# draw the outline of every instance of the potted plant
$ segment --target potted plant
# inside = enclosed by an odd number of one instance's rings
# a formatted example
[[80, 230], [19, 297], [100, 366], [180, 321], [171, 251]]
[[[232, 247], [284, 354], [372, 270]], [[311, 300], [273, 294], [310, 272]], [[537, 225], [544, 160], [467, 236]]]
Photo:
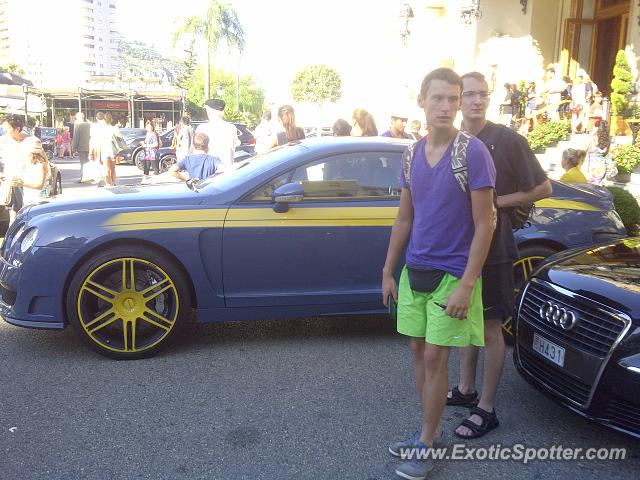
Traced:
[[620, 182], [630, 182], [630, 175], [634, 168], [640, 161], [640, 146], [629, 144], [627, 145], [618, 145], [611, 150], [611, 157], [615, 162], [618, 170], [618, 174], [615, 179]]
[[616, 56], [615, 64], [613, 70], [613, 78], [611, 84], [612, 91], [611, 96], [612, 117], [611, 118], [611, 133], [615, 135], [628, 135], [630, 130], [624, 119], [630, 115], [629, 108], [629, 101], [627, 97], [631, 89], [633, 77], [628, 61], [627, 56], [624, 50], [619, 50]]

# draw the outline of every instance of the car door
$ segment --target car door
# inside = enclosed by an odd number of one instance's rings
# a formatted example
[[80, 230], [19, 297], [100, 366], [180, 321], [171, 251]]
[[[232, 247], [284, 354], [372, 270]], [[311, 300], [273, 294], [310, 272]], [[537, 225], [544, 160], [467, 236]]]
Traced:
[[[226, 305], [230, 307], [281, 306], [310, 306], [319, 313], [333, 313], [363, 311], [382, 308], [380, 293], [381, 273], [385, 259], [390, 230], [396, 215], [400, 191], [401, 152], [360, 152], [320, 158], [271, 179], [231, 207], [226, 218], [223, 236], [223, 276]], [[288, 212], [276, 213], [270, 196], [277, 186], [291, 182], [301, 183], [305, 192], [302, 202], [289, 204]]]

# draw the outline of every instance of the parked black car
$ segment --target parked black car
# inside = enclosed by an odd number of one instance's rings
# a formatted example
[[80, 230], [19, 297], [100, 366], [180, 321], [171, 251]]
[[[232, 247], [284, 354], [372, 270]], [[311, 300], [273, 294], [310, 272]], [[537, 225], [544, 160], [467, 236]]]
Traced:
[[[124, 137], [127, 144], [127, 148], [120, 152], [124, 162], [137, 165], [140, 170], [144, 170], [142, 162], [144, 152], [140, 144], [146, 138], [146, 131], [145, 131], [136, 136], [132, 135], [128, 137]], [[241, 143], [236, 149], [236, 161], [242, 160], [255, 153], [255, 137], [245, 124], [238, 123], [234, 123], [238, 131], [238, 137]], [[158, 151], [161, 172], [166, 171], [170, 166], [176, 162], [175, 150], [170, 147], [176, 130], [173, 128], [159, 135], [162, 146]], [[194, 128], [205, 121], [200, 121], [197, 120], [192, 122]], [[242, 152], [246, 152], [248, 155]]]
[[526, 284], [519, 299], [516, 322], [516, 347], [514, 351], [515, 365], [522, 376], [536, 387], [580, 415], [640, 439], [640, 238], [627, 238], [587, 249], [571, 250], [552, 256], [534, 272]]

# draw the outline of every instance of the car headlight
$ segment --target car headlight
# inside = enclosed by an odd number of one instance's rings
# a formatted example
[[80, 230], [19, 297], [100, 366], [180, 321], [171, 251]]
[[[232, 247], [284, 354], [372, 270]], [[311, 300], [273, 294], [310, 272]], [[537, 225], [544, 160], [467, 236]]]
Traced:
[[16, 243], [20, 238], [24, 231], [27, 223], [23, 223], [18, 229], [15, 233], [11, 239], [11, 244], [10, 242], [9, 248], [13, 248], [16, 244]]
[[33, 228], [28, 230], [21, 240], [19, 248], [21, 253], [25, 254], [34, 243], [37, 237], [37, 228]]

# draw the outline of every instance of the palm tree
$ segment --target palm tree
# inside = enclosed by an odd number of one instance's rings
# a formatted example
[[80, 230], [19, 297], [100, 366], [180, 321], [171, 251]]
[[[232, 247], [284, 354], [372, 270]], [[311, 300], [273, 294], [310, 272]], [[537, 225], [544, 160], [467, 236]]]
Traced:
[[211, 72], [211, 57], [215, 55], [221, 40], [225, 42], [230, 48], [235, 46], [241, 53], [245, 46], [244, 31], [236, 12], [231, 5], [216, 0], [212, 0], [203, 18], [199, 16], [191, 16], [183, 19], [181, 25], [174, 34], [173, 39], [174, 46], [180, 37], [185, 34], [201, 40], [206, 47], [205, 81], [204, 90], [204, 100], [210, 98]]

